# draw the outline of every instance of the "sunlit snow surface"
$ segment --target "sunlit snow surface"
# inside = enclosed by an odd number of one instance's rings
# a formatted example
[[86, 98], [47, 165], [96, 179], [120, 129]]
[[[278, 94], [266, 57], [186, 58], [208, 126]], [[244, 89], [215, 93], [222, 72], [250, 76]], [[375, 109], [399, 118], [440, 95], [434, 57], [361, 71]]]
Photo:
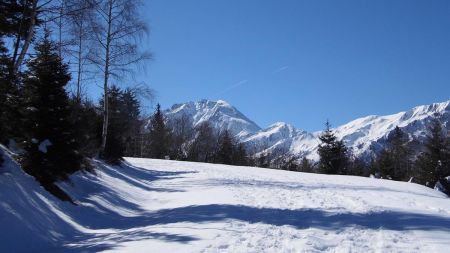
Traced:
[[329, 176], [254, 168], [159, 160], [127, 158], [127, 163], [119, 167], [109, 167], [97, 161], [97, 175], [87, 174], [78, 174], [72, 177], [72, 184], [62, 184], [63, 188], [77, 201], [78, 206], [60, 202], [45, 192], [29, 177], [23, 174], [17, 166], [8, 159], [0, 175], [0, 252], [247, 252], [447, 252], [450, 239], [450, 199], [439, 192], [415, 184], [348, 176]]

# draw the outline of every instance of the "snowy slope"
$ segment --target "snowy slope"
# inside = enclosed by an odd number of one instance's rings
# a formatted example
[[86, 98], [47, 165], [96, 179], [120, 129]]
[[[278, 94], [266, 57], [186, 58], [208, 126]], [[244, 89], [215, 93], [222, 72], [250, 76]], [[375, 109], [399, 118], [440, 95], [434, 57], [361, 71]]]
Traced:
[[[166, 112], [167, 118], [179, 117], [184, 114], [189, 118], [193, 119], [194, 124], [205, 121], [209, 122], [218, 129], [231, 129], [237, 136], [240, 141], [246, 144], [252, 152], [257, 153], [263, 151], [275, 151], [302, 156], [306, 156], [311, 159], [318, 160], [317, 151], [319, 143], [318, 138], [320, 131], [311, 133], [298, 129], [284, 122], [278, 122], [265, 129], [261, 129], [251, 121], [226, 102], [221, 100], [216, 102], [202, 100], [201, 102], [176, 105]], [[397, 125], [408, 134], [411, 140], [422, 141], [426, 135], [428, 126], [435, 117], [445, 123], [446, 128], [450, 131], [450, 101], [430, 105], [418, 106], [408, 111], [386, 116], [379, 116], [373, 115], [357, 119], [334, 129], [338, 138], [343, 140], [356, 156], [368, 157], [374, 152], [382, 149], [386, 142], [386, 138]]]
[[8, 159], [5, 168], [1, 168], [0, 179], [0, 252], [402, 252], [447, 252], [450, 238], [450, 200], [444, 194], [416, 184], [358, 177], [321, 175], [255, 168], [160, 160], [130, 158], [120, 167], [109, 167], [97, 161], [97, 176], [89, 174], [77, 174], [72, 177], [73, 183], [61, 185], [77, 201], [78, 206], [60, 202], [48, 194]]
[[261, 128], [228, 103], [222, 100], [214, 101], [202, 100], [198, 102], [192, 102], [181, 104], [172, 105], [171, 109], [165, 111], [165, 116], [170, 120], [181, 118], [184, 114], [188, 118], [194, 127], [206, 121], [210, 123], [215, 129], [222, 130], [226, 129], [238, 137], [242, 137], [259, 131]]

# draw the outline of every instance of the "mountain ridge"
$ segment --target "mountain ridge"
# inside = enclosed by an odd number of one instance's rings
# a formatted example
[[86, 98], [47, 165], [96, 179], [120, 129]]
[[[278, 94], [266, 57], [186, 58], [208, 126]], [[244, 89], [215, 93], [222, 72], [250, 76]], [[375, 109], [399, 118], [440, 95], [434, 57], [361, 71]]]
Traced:
[[[221, 100], [215, 101], [203, 99], [199, 101], [176, 104], [163, 112], [168, 119], [172, 119], [183, 116], [188, 117], [194, 127], [203, 122], [208, 122], [217, 130], [228, 130], [254, 154], [273, 152], [298, 156], [305, 156], [313, 160], [318, 160], [317, 150], [319, 143], [318, 137], [322, 131], [308, 132], [285, 122], [276, 122], [265, 128], [260, 127], [228, 102]], [[387, 115], [371, 115], [355, 119], [332, 129], [338, 138], [343, 141], [355, 156], [359, 157], [368, 158], [380, 150], [385, 146], [387, 137], [392, 130], [397, 126], [407, 133], [410, 140], [423, 141], [427, 133], [428, 124], [436, 118], [442, 122], [445, 130], [450, 130], [450, 100], [443, 102], [417, 106], [409, 110]]]

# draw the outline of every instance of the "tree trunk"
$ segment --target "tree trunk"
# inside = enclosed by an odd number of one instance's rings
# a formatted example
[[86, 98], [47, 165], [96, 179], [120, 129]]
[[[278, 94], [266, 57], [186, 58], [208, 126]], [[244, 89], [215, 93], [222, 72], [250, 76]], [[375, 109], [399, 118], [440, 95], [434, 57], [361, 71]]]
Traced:
[[80, 24], [79, 35], [78, 56], [78, 64], [77, 83], [77, 87], [76, 98], [79, 103], [81, 102], [81, 80], [82, 62], [82, 41], [83, 25], [82, 20]]
[[113, 4], [111, 0], [109, 0], [108, 21], [108, 25], [106, 41], [105, 58], [104, 81], [104, 86], [103, 84], [104, 92], [104, 110], [103, 115], [104, 119], [103, 121], [102, 136], [102, 140], [101, 149], [104, 153], [106, 145], [108, 128], [109, 117], [108, 102], [109, 104], [108, 97], [108, 82], [109, 76], [110, 54], [111, 33], [112, 19], [112, 12]]
[[63, 8], [64, 8], [63, 4], [65, 3], [61, 2], [61, 5], [59, 9], [58, 29], [59, 35], [59, 41], [58, 48], [59, 56], [62, 60], [62, 24]]
[[27, 36], [24, 42], [24, 44], [16, 62], [14, 64], [13, 70], [13, 74], [16, 75], [20, 66], [21, 66], [26, 54], [32, 39], [34, 35], [34, 30], [36, 22], [37, 10], [37, 1], [39, 0], [33, 0], [32, 2], [33, 6], [31, 15], [30, 16], [30, 24]]

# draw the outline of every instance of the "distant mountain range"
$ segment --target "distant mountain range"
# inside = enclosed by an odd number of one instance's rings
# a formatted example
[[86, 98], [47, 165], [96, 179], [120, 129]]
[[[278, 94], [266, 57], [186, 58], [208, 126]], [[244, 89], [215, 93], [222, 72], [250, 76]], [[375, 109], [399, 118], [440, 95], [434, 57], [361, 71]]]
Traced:
[[[205, 121], [209, 122], [211, 126], [220, 131], [226, 129], [230, 132], [241, 142], [245, 144], [252, 153], [269, 152], [277, 152], [277, 154], [287, 154], [307, 157], [314, 160], [318, 159], [317, 150], [319, 143], [318, 137], [321, 131], [310, 133], [283, 122], [277, 122], [264, 129], [260, 127], [234, 107], [225, 101], [221, 100], [216, 101], [202, 100], [200, 101], [173, 105], [170, 109], [164, 111], [166, 118], [170, 120], [182, 117], [187, 118], [192, 126], [196, 126]], [[425, 138], [429, 126], [433, 119], [440, 120], [446, 130], [450, 130], [450, 101], [435, 104], [418, 106], [408, 111], [385, 116], [379, 116], [373, 115], [357, 119], [333, 129], [338, 138], [342, 140], [356, 157], [367, 158], [382, 149], [386, 144], [386, 140], [391, 131], [398, 125], [409, 136], [410, 140], [419, 143]]]

